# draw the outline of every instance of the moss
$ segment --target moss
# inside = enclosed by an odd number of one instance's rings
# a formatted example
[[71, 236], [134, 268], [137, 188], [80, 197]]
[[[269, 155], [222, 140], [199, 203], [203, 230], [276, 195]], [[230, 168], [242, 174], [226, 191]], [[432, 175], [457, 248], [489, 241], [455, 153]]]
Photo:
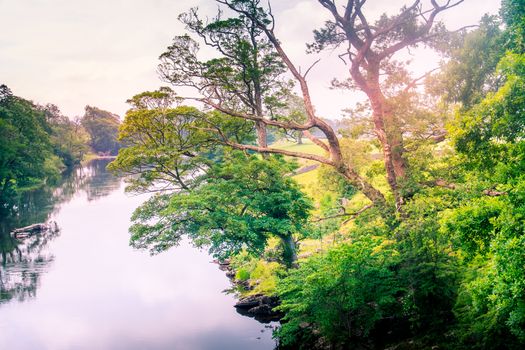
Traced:
[[236, 273], [235, 276], [236, 280], [245, 281], [249, 280], [250, 278], [250, 271], [244, 268], [240, 268]]

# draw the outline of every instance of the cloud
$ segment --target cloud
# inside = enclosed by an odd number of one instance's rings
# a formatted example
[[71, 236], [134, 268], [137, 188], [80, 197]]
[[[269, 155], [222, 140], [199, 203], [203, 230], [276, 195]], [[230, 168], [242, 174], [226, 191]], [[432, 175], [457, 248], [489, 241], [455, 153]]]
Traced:
[[[215, 2], [211, 0], [44, 0], [0, 0], [0, 82], [9, 85], [15, 93], [40, 103], [55, 103], [69, 116], [81, 115], [86, 104], [95, 105], [122, 115], [128, 107], [124, 101], [136, 93], [163, 85], [156, 74], [157, 58], [171, 42], [171, 37], [184, 33], [184, 27], [177, 19], [178, 14], [194, 6], [198, 6], [204, 15], [213, 16], [217, 8]], [[290, 56], [304, 71], [316, 58], [305, 54], [305, 43], [311, 41], [313, 29], [319, 27], [329, 17], [328, 12], [313, 0], [272, 1], [277, 20], [277, 32]], [[350, 105], [358, 98], [352, 94], [332, 91], [327, 88], [332, 77], [346, 75], [346, 69], [334, 54], [322, 53], [322, 60], [309, 77], [313, 98], [321, 115], [338, 116], [341, 109]], [[497, 13], [499, 1], [486, 0], [466, 2], [441, 17], [452, 29], [464, 23], [476, 23], [485, 12]], [[395, 12], [405, 1], [382, 1], [368, 1], [365, 9], [374, 17], [385, 11]]]

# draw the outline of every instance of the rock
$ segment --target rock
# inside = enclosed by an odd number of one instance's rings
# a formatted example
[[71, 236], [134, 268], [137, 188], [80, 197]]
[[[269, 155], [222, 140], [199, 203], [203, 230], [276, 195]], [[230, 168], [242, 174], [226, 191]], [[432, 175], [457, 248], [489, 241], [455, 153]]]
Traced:
[[239, 300], [234, 306], [239, 309], [249, 309], [254, 307], [260, 305], [260, 295], [256, 295], [254, 296], [250, 296]]
[[259, 294], [240, 299], [235, 305], [234, 305], [238, 313], [247, 316], [252, 317], [263, 323], [267, 323], [272, 321], [276, 321], [282, 318], [282, 313], [273, 309], [279, 305], [279, 301], [278, 297], [272, 296], [268, 296]]

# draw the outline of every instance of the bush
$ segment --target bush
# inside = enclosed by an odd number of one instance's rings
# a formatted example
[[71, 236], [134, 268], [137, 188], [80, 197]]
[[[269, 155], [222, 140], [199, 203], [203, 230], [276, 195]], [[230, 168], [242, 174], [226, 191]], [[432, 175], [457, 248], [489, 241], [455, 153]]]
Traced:
[[242, 281], [246, 281], [250, 279], [250, 272], [247, 270], [243, 268], [240, 268], [236, 273], [235, 278], [238, 280]]
[[277, 332], [282, 345], [293, 348], [299, 345], [308, 348], [306, 337], [316, 334], [333, 345], [348, 346], [365, 342], [368, 335], [373, 331], [379, 320], [396, 315], [400, 312], [400, 305], [397, 300], [401, 290], [394, 277], [394, 266], [397, 261], [397, 253], [393, 246], [393, 242], [380, 239], [362, 238], [350, 244], [344, 244], [325, 253], [314, 256], [305, 262], [296, 270], [291, 271], [288, 277], [281, 280], [278, 287], [278, 293], [282, 302], [280, 309], [286, 313], [285, 322]]

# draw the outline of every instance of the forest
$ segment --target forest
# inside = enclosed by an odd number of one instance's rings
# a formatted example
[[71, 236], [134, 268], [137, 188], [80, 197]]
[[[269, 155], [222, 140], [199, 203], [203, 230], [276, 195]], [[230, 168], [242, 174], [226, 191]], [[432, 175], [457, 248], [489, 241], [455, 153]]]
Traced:
[[116, 139], [120, 120], [118, 116], [109, 112], [90, 106], [85, 106], [85, 114], [81, 117], [73, 118], [63, 115], [58, 107], [52, 104], [40, 105], [16, 95], [3, 83], [0, 87], [0, 137], [2, 141], [0, 145], [0, 205], [5, 206], [8, 201], [22, 192], [48, 185], [52, 186], [58, 182], [62, 174], [81, 164], [82, 162], [100, 155], [116, 155], [120, 146]]
[[[365, 93], [366, 101], [349, 109], [336, 130], [331, 122], [316, 114], [306, 74], [296, 66], [275, 34], [276, 25], [270, 6], [260, 0], [217, 0], [220, 10], [215, 18], [203, 18], [195, 8], [178, 16], [187, 27], [160, 56], [159, 72], [162, 80], [171, 86], [133, 96], [118, 137], [126, 146], [110, 166], [116, 172], [135, 175], [128, 182], [129, 192], [155, 192], [132, 216], [131, 245], [158, 253], [177, 245], [185, 236], [233, 267], [241, 295], [277, 296], [281, 303], [276, 309], [284, 315], [276, 335], [282, 349], [361, 349], [378, 348], [405, 349], [519, 349], [525, 345], [525, 157], [525, 54], [525, 3], [520, 0], [504, 0], [499, 15], [485, 15], [476, 26], [450, 32], [435, 18], [443, 12], [460, 11], [462, 1], [415, 2], [370, 23], [362, 8], [366, 0], [348, 0], [343, 7], [330, 0], [318, 0], [319, 11], [328, 11], [332, 18], [314, 32], [313, 41], [305, 44], [309, 53], [336, 52], [347, 69], [346, 76], [334, 76], [332, 88]], [[425, 46], [443, 57], [441, 69], [413, 77], [406, 62], [397, 58], [402, 51]], [[203, 45], [214, 50], [214, 58], [202, 59], [198, 49]], [[196, 98], [176, 95], [179, 87], [194, 91]]]
[[[300, 68], [276, 33], [282, 23], [276, 21], [270, 2], [258, 0], [215, 0], [218, 9], [214, 17], [207, 17], [196, 7], [177, 16], [185, 28], [160, 55], [157, 70], [163, 85], [154, 91], [139, 91], [127, 101], [130, 107], [121, 123], [117, 115], [86, 105], [84, 117], [70, 120], [55, 105], [38, 105], [15, 95], [3, 84], [0, 89], [0, 184], [2, 194], [52, 182], [60, 173], [94, 154], [117, 157], [107, 167], [114, 174], [125, 177], [127, 193], [149, 195], [131, 216], [130, 246], [153, 254], [178, 254], [175, 248], [187, 240], [210, 253], [221, 266], [227, 266], [238, 300], [278, 300], [257, 310], [280, 321], [273, 335], [280, 349], [525, 349], [525, 0], [502, 0], [500, 10], [457, 30], [448, 30], [439, 18], [461, 11], [464, 0], [410, 1], [397, 11], [369, 19], [365, 6], [374, 0], [317, 0], [315, 5], [330, 16], [322, 28], [312, 28], [312, 41], [302, 43], [313, 65]], [[316, 69], [320, 53], [337, 56], [344, 73], [334, 69], [331, 89], [365, 97], [336, 116], [320, 116], [316, 109], [308, 74]], [[423, 49], [440, 58], [440, 67], [416, 76], [410, 64]]]

